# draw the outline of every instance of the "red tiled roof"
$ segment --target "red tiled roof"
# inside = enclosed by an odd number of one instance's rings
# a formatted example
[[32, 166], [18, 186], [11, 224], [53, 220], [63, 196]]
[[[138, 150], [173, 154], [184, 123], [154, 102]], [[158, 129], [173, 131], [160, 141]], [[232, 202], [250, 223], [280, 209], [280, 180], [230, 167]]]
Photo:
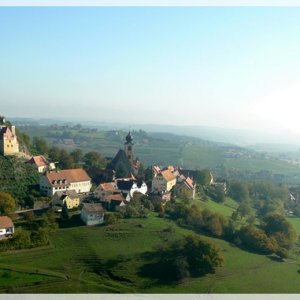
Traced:
[[113, 194], [105, 196], [105, 200], [108, 201], [116, 201], [120, 202], [125, 201], [125, 199], [123, 195], [119, 193], [120, 194]]
[[175, 179], [176, 178], [172, 173], [171, 171], [167, 169], [168, 170], [165, 170], [160, 173], [164, 178], [167, 182], [168, 182]]
[[13, 222], [12, 221], [9, 217], [5, 216], [0, 216], [0, 228], [9, 228], [14, 226]]
[[45, 157], [41, 155], [39, 156], [34, 156], [27, 162], [33, 164], [34, 164], [39, 167], [44, 166], [50, 165], [49, 164], [49, 163], [45, 158]]
[[194, 184], [193, 180], [189, 177], [186, 178], [186, 183], [192, 188], [194, 188]]
[[105, 191], [112, 191], [116, 190], [116, 187], [114, 183], [112, 182], [108, 182], [110, 183], [104, 183], [100, 184], [101, 189]]
[[[64, 184], [68, 184], [76, 182], [81, 182], [90, 181], [91, 179], [83, 169], [68, 169], [66, 170], [59, 170], [61, 171], [47, 173], [46, 176], [50, 183], [50, 184], [54, 185], [59, 184], [57, 181], [60, 180], [60, 184]], [[65, 180], [66, 182], [63, 181]]]
[[153, 170], [156, 174], [160, 173], [161, 170], [159, 166], [153, 166]]

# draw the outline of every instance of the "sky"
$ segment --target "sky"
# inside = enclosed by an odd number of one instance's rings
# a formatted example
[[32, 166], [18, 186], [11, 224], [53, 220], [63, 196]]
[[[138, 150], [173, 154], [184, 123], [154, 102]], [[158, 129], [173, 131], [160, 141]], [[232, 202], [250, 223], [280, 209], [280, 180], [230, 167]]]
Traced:
[[300, 106], [300, 7], [11, 7], [0, 7], [0, 113], [8, 117], [33, 117], [60, 118], [106, 122], [121, 122], [133, 124], [148, 124], [204, 125], [216, 127], [273, 130], [285, 129], [300, 134], [299, 112]]

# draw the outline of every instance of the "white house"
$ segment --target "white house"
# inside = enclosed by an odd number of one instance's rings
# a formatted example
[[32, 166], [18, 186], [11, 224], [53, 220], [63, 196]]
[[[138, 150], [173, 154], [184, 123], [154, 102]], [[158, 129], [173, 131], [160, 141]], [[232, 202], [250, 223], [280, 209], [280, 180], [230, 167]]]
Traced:
[[8, 236], [13, 234], [14, 232], [14, 225], [11, 219], [7, 216], [0, 216], [0, 237]]
[[138, 183], [136, 180], [130, 179], [117, 179], [116, 183], [117, 185], [118, 192], [123, 193], [129, 194], [130, 198], [132, 198], [134, 193], [137, 192], [141, 193], [145, 195], [147, 193], [148, 189], [148, 188], [145, 182]]
[[39, 173], [43, 173], [47, 171], [50, 171], [55, 169], [55, 164], [53, 163], [49, 163], [44, 156], [40, 155], [38, 156], [32, 156], [32, 157], [27, 163], [34, 165], [37, 169]]
[[96, 225], [104, 223], [104, 211], [102, 205], [98, 203], [84, 203], [81, 212], [81, 218], [83, 222], [87, 225]]
[[40, 189], [41, 193], [45, 195], [50, 196], [54, 195], [56, 192], [60, 191], [75, 190], [77, 194], [84, 193], [89, 193], [92, 186], [91, 179], [86, 172], [82, 169], [70, 169], [66, 170], [63, 170], [51, 172], [48, 172], [40, 178]]

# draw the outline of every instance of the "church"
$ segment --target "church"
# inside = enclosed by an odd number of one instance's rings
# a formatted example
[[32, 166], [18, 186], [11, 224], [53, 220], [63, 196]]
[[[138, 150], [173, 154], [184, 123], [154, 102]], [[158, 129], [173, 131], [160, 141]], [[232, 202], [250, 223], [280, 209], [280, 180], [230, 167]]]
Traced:
[[115, 170], [116, 173], [116, 177], [121, 178], [129, 177], [133, 175], [136, 176], [141, 165], [140, 161], [136, 158], [135, 153], [133, 137], [130, 130], [125, 139], [124, 148], [124, 150], [120, 149], [116, 155], [110, 163], [109, 162], [108, 169], [110, 169]]

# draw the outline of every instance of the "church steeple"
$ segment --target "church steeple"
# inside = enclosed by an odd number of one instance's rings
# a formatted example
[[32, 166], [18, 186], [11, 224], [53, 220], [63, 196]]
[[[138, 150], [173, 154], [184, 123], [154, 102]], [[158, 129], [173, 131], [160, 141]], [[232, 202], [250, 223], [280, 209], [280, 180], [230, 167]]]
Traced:
[[126, 140], [124, 144], [124, 149], [127, 157], [131, 164], [132, 166], [135, 158], [134, 155], [134, 145], [133, 138], [130, 131], [129, 131], [126, 137]]

